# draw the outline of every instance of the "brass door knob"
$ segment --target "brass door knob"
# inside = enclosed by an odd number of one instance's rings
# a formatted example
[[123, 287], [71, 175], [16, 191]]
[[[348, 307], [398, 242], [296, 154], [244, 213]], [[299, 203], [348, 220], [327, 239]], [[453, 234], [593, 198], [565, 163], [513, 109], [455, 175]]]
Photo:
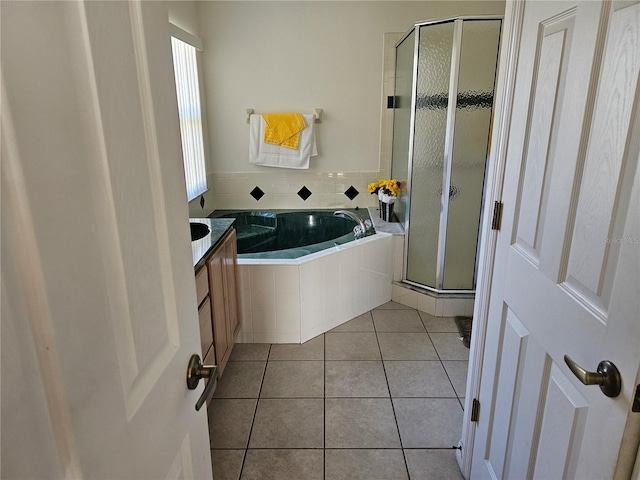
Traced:
[[564, 359], [569, 368], [580, 381], [586, 385], [599, 385], [603, 393], [607, 396], [612, 398], [618, 396], [621, 390], [622, 381], [620, 373], [616, 366], [611, 362], [607, 360], [601, 361], [598, 365], [596, 372], [588, 372], [576, 363], [566, 354]]
[[208, 366], [202, 364], [199, 355], [193, 354], [189, 360], [186, 379], [188, 389], [193, 390], [196, 388], [201, 378], [209, 379], [202, 394], [198, 400], [195, 406], [196, 411], [200, 410], [205, 401], [208, 399], [216, 384], [218, 375], [217, 366]]

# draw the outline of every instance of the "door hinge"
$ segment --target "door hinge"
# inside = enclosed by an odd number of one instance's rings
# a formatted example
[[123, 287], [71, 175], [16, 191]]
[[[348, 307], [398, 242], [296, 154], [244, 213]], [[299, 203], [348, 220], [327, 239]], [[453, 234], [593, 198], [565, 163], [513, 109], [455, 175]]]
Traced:
[[636, 390], [634, 400], [632, 406], [632, 412], [640, 412], [640, 383], [636, 388]]
[[502, 215], [503, 207], [503, 203], [499, 201], [495, 201], [494, 203], [494, 207], [492, 223], [492, 230], [500, 230], [501, 224]]
[[472, 402], [471, 415], [470, 421], [473, 422], [477, 422], [479, 414], [480, 404], [478, 400], [474, 398]]

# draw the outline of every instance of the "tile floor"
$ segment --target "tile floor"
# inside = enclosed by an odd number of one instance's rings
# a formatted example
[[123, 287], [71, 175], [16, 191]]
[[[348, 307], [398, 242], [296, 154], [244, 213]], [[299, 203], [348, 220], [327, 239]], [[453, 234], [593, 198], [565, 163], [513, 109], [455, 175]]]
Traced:
[[237, 344], [210, 404], [209, 415], [214, 480], [260, 479], [325, 480], [344, 479], [461, 479], [453, 448], [460, 438], [469, 350], [462, 345], [453, 318], [438, 318], [391, 301], [301, 345], [265, 344]]

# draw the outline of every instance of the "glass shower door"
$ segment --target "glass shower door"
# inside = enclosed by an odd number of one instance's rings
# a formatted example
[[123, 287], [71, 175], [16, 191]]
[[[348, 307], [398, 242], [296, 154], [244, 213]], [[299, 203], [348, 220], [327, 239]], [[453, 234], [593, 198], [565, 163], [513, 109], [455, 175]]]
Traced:
[[445, 149], [447, 137], [447, 119], [454, 34], [454, 22], [421, 26], [418, 31], [419, 35], [415, 105], [415, 116], [413, 136], [410, 184], [409, 217], [406, 242], [406, 280], [422, 285], [437, 288], [439, 258], [441, 250], [439, 234], [442, 208]]
[[415, 30], [408, 34], [396, 48], [396, 68], [395, 72], [393, 138], [392, 158], [397, 160], [392, 163], [392, 178], [401, 181], [403, 193], [399, 196], [394, 209], [399, 221], [404, 224], [407, 217], [407, 204], [406, 187], [408, 179], [408, 164], [411, 133], [411, 114], [412, 110], [415, 39]]
[[442, 288], [446, 290], [470, 290], [474, 288], [476, 257], [484, 183], [486, 161], [489, 142], [498, 47], [501, 25], [501, 20], [464, 20], [462, 24], [462, 37], [460, 47], [455, 116], [449, 183], [449, 194], [446, 223], [444, 268]]

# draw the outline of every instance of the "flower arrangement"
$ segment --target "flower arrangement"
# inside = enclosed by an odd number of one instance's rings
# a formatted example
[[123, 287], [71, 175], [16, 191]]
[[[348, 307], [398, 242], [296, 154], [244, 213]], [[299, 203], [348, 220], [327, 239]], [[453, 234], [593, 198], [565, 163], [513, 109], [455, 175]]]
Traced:
[[400, 192], [401, 184], [399, 181], [392, 179], [380, 179], [376, 182], [369, 183], [367, 189], [370, 194], [377, 194], [380, 201], [384, 203], [394, 203], [397, 197]]

